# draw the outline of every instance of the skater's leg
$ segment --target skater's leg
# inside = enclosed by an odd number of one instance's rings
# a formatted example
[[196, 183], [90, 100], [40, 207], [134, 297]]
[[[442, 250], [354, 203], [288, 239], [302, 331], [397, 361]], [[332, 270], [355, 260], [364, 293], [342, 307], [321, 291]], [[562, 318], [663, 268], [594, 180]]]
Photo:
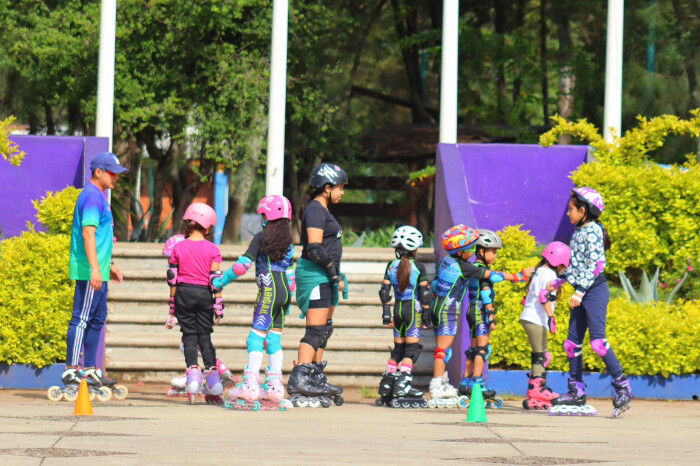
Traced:
[[196, 334], [184, 334], [182, 338], [183, 350], [185, 358], [186, 366], [190, 367], [198, 365], [198, 351], [197, 346], [198, 342], [198, 338]]
[[547, 330], [545, 327], [523, 320], [519, 320], [526, 333], [531, 347], [531, 375], [534, 377], [540, 377], [544, 374], [546, 370], [545, 366], [546, 362], [547, 342]]
[[282, 373], [283, 357], [283, 352], [281, 342], [282, 332], [282, 328], [272, 328], [266, 336], [267, 346], [267, 352], [269, 356], [269, 363], [270, 371], [276, 373]]
[[73, 313], [68, 327], [67, 336], [67, 351], [66, 364], [67, 368], [72, 368], [78, 366], [81, 351], [83, 346], [85, 332], [88, 325], [90, 314], [93, 304], [95, 290], [89, 286], [89, 281], [77, 280], [75, 284]]
[[198, 339], [198, 342], [204, 365], [207, 368], [216, 367], [216, 352], [211, 340], [211, 333], [206, 333], [197, 335]]
[[[249, 333], [247, 340], [248, 361], [247, 368], [258, 373], [262, 365], [264, 345], [266, 337], [265, 333], [252, 327]], [[268, 353], [269, 351], [269, 345], [268, 347]]]
[[472, 375], [474, 378], [481, 377], [483, 372], [484, 367], [489, 355], [489, 334], [478, 335], [475, 339], [476, 343], [475, 350], [473, 370]]
[[603, 359], [608, 373], [615, 379], [621, 378], [623, 370], [619, 362], [606, 337], [606, 330], [607, 308], [609, 300], [609, 291], [607, 282], [603, 282], [589, 290], [584, 297], [580, 306], [585, 309], [590, 333], [591, 347], [596, 354]]
[[108, 283], [103, 281], [103, 285], [99, 290], [94, 292], [94, 296], [88, 325], [85, 332], [84, 345], [84, 364], [85, 368], [95, 368], [97, 365], [97, 354], [100, 344], [102, 330], [107, 317], [107, 305]]
[[582, 381], [583, 371], [582, 345], [587, 328], [587, 321], [585, 309], [579, 305], [571, 310], [568, 338], [563, 345], [569, 360], [570, 372], [571, 378], [578, 381]]
[[434, 353], [434, 364], [433, 377], [436, 378], [442, 377], [446, 369], [446, 363], [445, 359], [447, 359], [448, 349], [450, 349], [455, 337], [454, 335], [438, 335], [436, 339], [436, 349]]
[[399, 369], [402, 372], [406, 372], [411, 373], [414, 364], [417, 360], [420, 353], [419, 338], [411, 337], [412, 338], [406, 337], [405, 339], [403, 355]]

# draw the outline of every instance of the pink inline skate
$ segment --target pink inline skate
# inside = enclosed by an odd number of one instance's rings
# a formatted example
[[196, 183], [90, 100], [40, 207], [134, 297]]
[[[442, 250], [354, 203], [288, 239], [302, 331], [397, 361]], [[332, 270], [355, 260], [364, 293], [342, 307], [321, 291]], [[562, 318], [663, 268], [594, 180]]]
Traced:
[[293, 408], [293, 404], [288, 400], [284, 398], [285, 396], [284, 380], [281, 372], [272, 372], [269, 367], [266, 367], [266, 375], [265, 382], [260, 389], [260, 403], [263, 410], [276, 410], [283, 411], [289, 408]]
[[260, 376], [259, 372], [249, 370], [247, 366], [245, 366], [243, 381], [230, 390], [228, 394], [229, 398], [225, 401], [224, 406], [229, 409], [259, 411], [261, 406], [258, 400], [260, 393], [260, 389], [259, 380]]
[[224, 389], [229, 389], [239, 382], [237, 378], [233, 376], [231, 371], [227, 367], [219, 358], [216, 358], [216, 366], [220, 376], [222, 385], [223, 385]]
[[528, 374], [529, 379], [527, 395], [528, 399], [523, 401], [523, 409], [547, 409], [553, 406], [552, 405], [551, 401], [560, 396], [551, 390], [546, 384], [546, 379], [544, 375], [542, 376], [535, 377]]

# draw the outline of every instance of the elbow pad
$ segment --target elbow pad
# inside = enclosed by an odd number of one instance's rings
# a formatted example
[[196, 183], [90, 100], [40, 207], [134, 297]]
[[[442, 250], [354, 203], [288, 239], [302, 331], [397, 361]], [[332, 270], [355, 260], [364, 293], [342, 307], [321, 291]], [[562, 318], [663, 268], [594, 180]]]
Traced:
[[504, 281], [504, 276], [503, 272], [497, 272], [491, 271], [488, 279], [492, 284], [498, 283]]
[[252, 260], [245, 256], [241, 256], [233, 266], [225, 271], [220, 279], [216, 283], [218, 289], [227, 285], [232, 281], [246, 274], [246, 273], [252, 265]]
[[491, 296], [492, 290], [488, 289], [489, 290], [481, 290], [480, 292], [480, 296], [482, 301], [485, 305], [490, 304], [493, 302]]
[[429, 286], [425, 285], [427, 286], [419, 286], [419, 298], [422, 305], [426, 306], [430, 305], [430, 304], [432, 297], [432, 292]]
[[438, 284], [438, 278], [436, 277], [432, 280], [431, 289], [433, 294], [437, 294]]
[[379, 296], [382, 304], [386, 304], [390, 302], [392, 298], [391, 293], [391, 285], [389, 284], [382, 284], [379, 292]]
[[177, 281], [178, 271], [179, 267], [178, 264], [169, 264], [169, 267], [167, 271], [167, 280], [169, 287], [173, 287], [177, 286]]
[[221, 292], [222, 290], [221, 280], [223, 275], [223, 272], [219, 270], [215, 271], [210, 271], [210, 285], [212, 292], [217, 293]]
[[322, 244], [318, 243], [310, 243], [308, 246], [308, 258], [325, 269], [327, 274], [332, 281], [337, 283], [343, 279], [338, 275], [336, 268], [327, 252], [325, 250]]
[[549, 296], [548, 298], [549, 293], [547, 289], [542, 289], [539, 293], [539, 299], [541, 304], [544, 304], [548, 302], [549, 300]]

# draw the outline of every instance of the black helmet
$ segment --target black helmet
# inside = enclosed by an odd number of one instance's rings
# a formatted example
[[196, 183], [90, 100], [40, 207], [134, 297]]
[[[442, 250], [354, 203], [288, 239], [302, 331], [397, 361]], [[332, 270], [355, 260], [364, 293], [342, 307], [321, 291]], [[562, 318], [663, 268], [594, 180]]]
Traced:
[[313, 188], [323, 188], [326, 184], [330, 184], [331, 186], [335, 186], [348, 183], [348, 177], [345, 171], [340, 167], [336, 165], [328, 163], [322, 163], [314, 168], [312, 173], [311, 184]]

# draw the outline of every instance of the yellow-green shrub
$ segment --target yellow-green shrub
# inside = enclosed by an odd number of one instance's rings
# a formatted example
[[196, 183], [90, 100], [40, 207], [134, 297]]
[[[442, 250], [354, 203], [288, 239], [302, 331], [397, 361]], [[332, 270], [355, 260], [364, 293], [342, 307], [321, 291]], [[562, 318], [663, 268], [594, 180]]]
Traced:
[[693, 154], [686, 164], [668, 169], [653, 163], [647, 155], [663, 145], [668, 134], [700, 136], [700, 111], [695, 110], [687, 121], [669, 114], [648, 120], [640, 117], [638, 126], [626, 132], [624, 136], [607, 143], [593, 125], [583, 120], [569, 122], [555, 116], [556, 127], [541, 137], [540, 143], [545, 146], [553, 145], [559, 135], [569, 134], [591, 145], [594, 150], [595, 160], [580, 167], [571, 177], [577, 186], [589, 186], [599, 191], [604, 197], [606, 208], [601, 218], [612, 240], [612, 248], [607, 254], [607, 272], [653, 271], [658, 265], [673, 278], [677, 278], [685, 271], [688, 260], [696, 260], [700, 255], [700, 168]]
[[56, 193], [48, 191], [43, 199], [31, 201], [37, 211], [37, 218], [42, 225], [51, 233], [56, 234], [71, 234], [73, 214], [76, 202], [81, 190], [74, 187], [68, 187], [61, 191]]
[[[690, 301], [673, 303], [639, 304], [631, 303], [625, 297], [611, 300], [608, 310], [607, 336], [626, 373], [638, 375], [663, 375], [696, 373], [700, 368], [700, 339], [697, 331], [700, 320], [700, 301]], [[498, 325], [491, 338], [493, 353], [490, 359], [492, 365], [502, 365], [510, 368], [529, 369], [531, 350], [526, 335], [519, 322], [522, 311], [523, 285], [504, 282], [496, 285], [496, 305]], [[533, 266], [540, 260], [535, 254], [535, 239], [518, 227], [507, 227], [500, 233], [504, 246], [492, 268], [512, 272], [527, 266]], [[567, 337], [570, 309], [568, 305], [573, 289], [567, 284], [556, 307], [558, 333], [549, 337], [549, 348], [552, 358], [549, 369], [554, 370], [568, 371], [568, 360], [562, 346]], [[588, 335], [584, 343], [584, 369], [589, 370], [604, 370], [604, 363], [590, 350]]]
[[39, 367], [66, 360], [66, 331], [71, 317], [73, 286], [68, 277], [69, 235], [37, 233], [32, 228], [20, 236], [4, 240], [0, 256], [0, 361], [10, 363], [33, 364]]

